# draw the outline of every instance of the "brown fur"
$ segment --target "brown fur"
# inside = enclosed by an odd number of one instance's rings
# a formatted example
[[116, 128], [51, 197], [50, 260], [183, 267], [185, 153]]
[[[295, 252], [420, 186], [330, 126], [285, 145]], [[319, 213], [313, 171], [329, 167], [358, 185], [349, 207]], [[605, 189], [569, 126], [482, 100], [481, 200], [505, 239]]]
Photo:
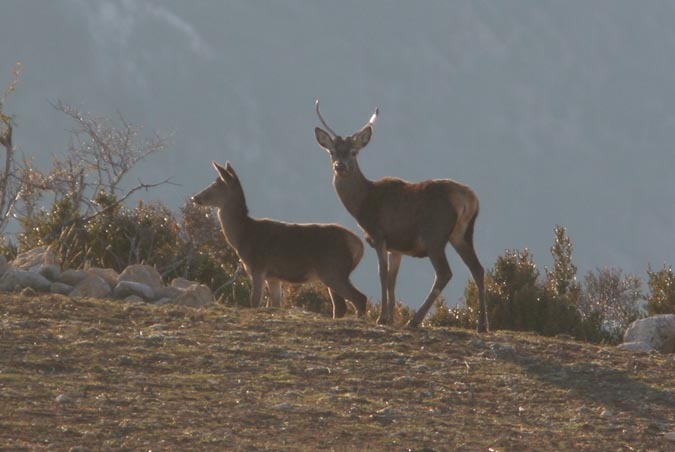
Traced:
[[253, 218], [249, 215], [242, 187], [236, 174], [228, 162], [226, 168], [213, 163], [220, 177], [191, 199], [197, 204], [217, 207], [222, 230], [229, 245], [236, 251], [252, 280], [251, 304], [255, 307], [259, 305], [264, 281], [268, 284], [274, 303], [280, 304], [280, 290], [277, 286], [280, 282], [303, 283], [319, 280], [329, 288], [335, 317], [343, 316], [347, 308], [343, 300], [348, 299], [355, 305], [358, 315], [364, 315], [366, 307], [366, 297], [351, 284], [349, 276], [361, 260], [363, 253], [363, 245], [360, 239], [349, 230], [334, 224], [301, 224]]
[[375, 114], [369, 123], [350, 137], [332, 136], [317, 126], [315, 133], [317, 141], [330, 154], [334, 171], [333, 183], [338, 196], [366, 234], [366, 239], [375, 249], [378, 255], [382, 293], [382, 310], [378, 322], [389, 323], [393, 320], [395, 297], [394, 290], [401, 256], [429, 257], [436, 272], [436, 280], [428, 296], [409, 324], [416, 327], [422, 321], [435, 300], [448, 282], [452, 275], [444, 250], [447, 243], [451, 243], [470, 270], [478, 288], [480, 303], [479, 331], [488, 331], [484, 292], [484, 270], [477, 257], [473, 244], [473, 230], [479, 207], [478, 198], [472, 189], [465, 185], [449, 179], [437, 179], [414, 183], [390, 177], [371, 182], [361, 172], [357, 159], [359, 150], [366, 146], [371, 138]]

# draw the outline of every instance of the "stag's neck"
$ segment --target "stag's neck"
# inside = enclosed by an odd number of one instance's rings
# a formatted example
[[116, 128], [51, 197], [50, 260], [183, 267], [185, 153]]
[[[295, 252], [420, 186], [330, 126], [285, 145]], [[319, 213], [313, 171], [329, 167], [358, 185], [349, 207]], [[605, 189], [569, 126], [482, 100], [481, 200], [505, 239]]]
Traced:
[[373, 182], [367, 179], [363, 174], [356, 163], [349, 175], [342, 177], [335, 175], [333, 180], [335, 189], [341, 201], [350, 214], [358, 220], [370, 191], [372, 188]]
[[235, 208], [218, 208], [218, 215], [222, 231], [227, 241], [237, 252], [247, 240], [247, 235], [251, 230], [250, 226], [253, 220], [249, 215], [245, 203]]

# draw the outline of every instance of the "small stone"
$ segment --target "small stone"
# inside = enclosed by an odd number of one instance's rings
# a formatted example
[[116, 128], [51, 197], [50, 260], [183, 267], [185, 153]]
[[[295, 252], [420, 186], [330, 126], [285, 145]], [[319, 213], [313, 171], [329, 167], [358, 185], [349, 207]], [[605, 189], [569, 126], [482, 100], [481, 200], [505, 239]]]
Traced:
[[609, 418], [614, 417], [614, 412], [608, 409], [603, 409], [601, 413], [600, 412], [600, 417], [605, 418]]
[[59, 395], [55, 398], [55, 402], [62, 404], [66, 403], [70, 403], [74, 401], [74, 398], [70, 395], [64, 393]]
[[201, 284], [194, 284], [187, 289], [180, 295], [171, 302], [178, 305], [197, 307], [209, 305], [214, 302], [213, 294], [208, 286]]
[[143, 283], [132, 281], [123, 280], [118, 283], [113, 290], [113, 297], [122, 299], [132, 295], [137, 295], [147, 301], [153, 300], [155, 295], [153, 288]]
[[309, 367], [304, 370], [304, 374], [308, 376], [330, 375], [332, 373], [330, 368], [326, 367]]
[[272, 405], [272, 409], [283, 411], [290, 411], [293, 409], [293, 405], [288, 402], [283, 402], [273, 406]]
[[64, 295], [69, 295], [73, 289], [73, 286], [60, 282], [55, 282], [51, 284], [50, 288], [50, 292], [52, 293]]
[[91, 275], [95, 275], [99, 276], [105, 280], [111, 287], [115, 286], [117, 282], [119, 277], [119, 273], [113, 269], [109, 268], [91, 267], [86, 270], [87, 274]]
[[40, 264], [30, 269], [31, 272], [40, 274], [52, 282], [56, 282], [59, 279], [61, 272], [60, 266], [55, 264]]
[[123, 272], [119, 275], [118, 282], [127, 281], [142, 283], [155, 289], [163, 286], [161, 276], [155, 267], [141, 264], [134, 264], [125, 268]]
[[83, 270], [69, 269], [62, 272], [59, 277], [59, 282], [67, 284], [74, 287], [75, 286], [85, 279], [89, 275]]
[[70, 295], [73, 297], [81, 297], [104, 298], [110, 294], [110, 286], [104, 279], [96, 275], [88, 275], [85, 279], [80, 282], [73, 290]]
[[200, 283], [194, 281], [188, 280], [184, 278], [179, 277], [174, 279], [170, 282], [170, 286], [179, 289], [186, 289], [195, 284], [199, 284]]

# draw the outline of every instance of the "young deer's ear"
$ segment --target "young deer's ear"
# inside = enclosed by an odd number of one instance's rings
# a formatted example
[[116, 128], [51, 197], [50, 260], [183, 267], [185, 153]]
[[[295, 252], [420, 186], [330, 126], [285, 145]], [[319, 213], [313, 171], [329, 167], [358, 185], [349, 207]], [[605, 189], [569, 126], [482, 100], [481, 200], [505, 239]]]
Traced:
[[[223, 182], [227, 182], [228, 180], [231, 176], [228, 174], [227, 169], [215, 162], [211, 162], [214, 168], [219, 174], [220, 178]], [[229, 166], [229, 161], [228, 164]]]
[[333, 140], [331, 136], [327, 132], [317, 126], [315, 129], [315, 137], [320, 146], [330, 153], [333, 147]]
[[353, 150], [356, 151], [360, 150], [368, 144], [372, 136], [372, 125], [368, 125], [351, 136], [351, 138], [353, 145]]

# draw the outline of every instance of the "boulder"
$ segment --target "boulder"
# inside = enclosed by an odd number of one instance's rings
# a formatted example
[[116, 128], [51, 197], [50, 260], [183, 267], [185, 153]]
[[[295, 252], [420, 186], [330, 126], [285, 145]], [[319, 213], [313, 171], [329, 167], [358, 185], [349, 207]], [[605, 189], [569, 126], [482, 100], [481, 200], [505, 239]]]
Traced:
[[51, 283], [48, 279], [39, 274], [15, 268], [9, 268], [0, 279], [0, 291], [20, 291], [25, 288], [29, 287], [38, 292], [46, 292], [50, 290]]
[[4, 274], [10, 267], [10, 266], [5, 256], [0, 254], [0, 276], [4, 275]]
[[81, 297], [104, 298], [110, 294], [111, 289], [109, 284], [104, 279], [97, 275], [89, 275], [79, 283], [78, 283], [70, 294], [71, 297]]
[[73, 286], [60, 282], [55, 282], [51, 284], [50, 288], [50, 292], [53, 293], [63, 295], [68, 295], [72, 292], [73, 288]]
[[124, 299], [125, 302], [136, 303], [141, 302], [139, 303], [143, 303], [145, 301], [142, 297], [135, 295], [130, 295], [125, 298]]
[[113, 296], [116, 298], [123, 299], [133, 295], [140, 297], [147, 301], [153, 300], [155, 297], [155, 290], [148, 285], [139, 282], [129, 281], [120, 281], [113, 290]]
[[119, 273], [113, 269], [109, 268], [91, 267], [84, 271], [89, 275], [93, 274], [99, 276], [105, 280], [112, 288], [118, 283]]
[[188, 280], [184, 278], [180, 277], [173, 279], [170, 284], [171, 287], [179, 289], [186, 289], [195, 284], [200, 284], [197, 282]]
[[154, 288], [158, 288], [163, 286], [161, 276], [157, 270], [152, 266], [140, 264], [135, 264], [127, 267], [124, 270], [119, 276], [117, 282], [126, 281], [138, 282]]
[[59, 279], [61, 272], [60, 266], [55, 264], [39, 264], [31, 268], [28, 270], [34, 273], [37, 273], [43, 276], [53, 282], [57, 281]]
[[195, 307], [207, 306], [214, 302], [214, 298], [210, 288], [208, 286], [201, 284], [193, 284], [171, 302], [174, 304]]
[[185, 291], [175, 287], [162, 287], [155, 290], [155, 299], [159, 300], [160, 299], [165, 298], [174, 299], [180, 295]]
[[633, 352], [634, 353], [643, 353], [647, 354], [655, 350], [651, 345], [644, 342], [625, 342], [616, 346], [620, 349]]
[[662, 353], [675, 353], [675, 314], [669, 314], [665, 315], [659, 315], [653, 316], [643, 319], [637, 320], [630, 325], [624, 334], [623, 343], [641, 342]]
[[59, 282], [72, 286], [76, 286], [88, 276], [87, 272], [83, 270], [69, 269], [62, 272], [59, 277]]
[[11, 266], [17, 268], [27, 270], [40, 264], [51, 264], [60, 265], [58, 258], [56, 254], [51, 247], [41, 246], [20, 254], [12, 261]]

